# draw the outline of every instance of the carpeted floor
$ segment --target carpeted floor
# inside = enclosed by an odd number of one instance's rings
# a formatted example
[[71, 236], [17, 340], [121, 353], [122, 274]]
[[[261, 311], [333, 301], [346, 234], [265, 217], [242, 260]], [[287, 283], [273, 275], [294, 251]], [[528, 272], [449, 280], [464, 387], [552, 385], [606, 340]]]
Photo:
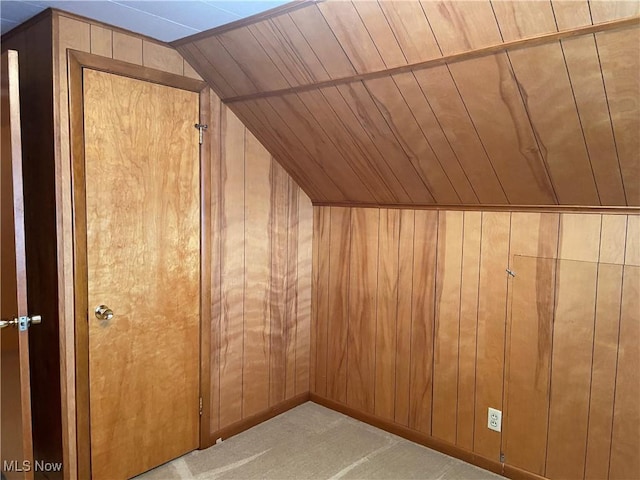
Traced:
[[204, 479], [262, 479], [277, 480], [296, 479], [427, 479], [450, 480], [496, 480], [502, 477], [408, 441], [313, 403], [308, 402], [206, 450], [193, 452], [135, 478], [143, 480]]

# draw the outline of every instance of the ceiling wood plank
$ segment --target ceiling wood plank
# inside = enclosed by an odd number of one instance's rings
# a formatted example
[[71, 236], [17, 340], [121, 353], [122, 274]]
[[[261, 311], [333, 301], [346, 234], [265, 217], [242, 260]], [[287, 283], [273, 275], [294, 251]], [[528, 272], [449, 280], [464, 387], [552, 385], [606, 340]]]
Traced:
[[[605, 23], [590, 25], [574, 29], [506, 42], [500, 42], [496, 44], [457, 53], [447, 54], [441, 57], [416, 63], [412, 63], [402, 66], [365, 73], [354, 73], [343, 76], [333, 76], [331, 80], [277, 90], [260, 92], [232, 97], [225, 97], [224, 102], [230, 103], [271, 96], [275, 96], [305, 91], [383, 77], [395, 74], [434, 68], [440, 66], [453, 64], [484, 57], [493, 56], [500, 53], [553, 43], [559, 40], [608, 31], [622, 30], [640, 25], [640, 16], [635, 16]], [[324, 63], [325, 68], [332, 69], [331, 64]], [[330, 57], [325, 51], [322, 56]]]
[[[460, 198], [455, 188], [429, 143], [423, 133], [392, 78], [372, 80], [366, 83], [367, 90], [381, 111], [394, 137], [410, 160], [419, 176], [428, 187], [437, 202], [454, 203], [461, 203]], [[397, 165], [395, 170], [406, 169], [403, 165]], [[415, 175], [415, 173], [407, 171], [411, 175]]]
[[379, 0], [379, 4], [407, 61], [411, 63], [421, 62], [441, 57], [441, 53], [423, 10], [420, 2], [412, 1]]
[[478, 203], [478, 198], [469, 180], [442, 129], [430, 105], [420, 87], [413, 73], [404, 73], [393, 77], [397, 87], [411, 113], [414, 117], [427, 141], [435, 153], [448, 177], [451, 181], [462, 203], [467, 204]]
[[344, 77], [356, 74], [355, 69], [320, 11], [317, 5], [313, 5], [303, 9], [298, 10], [289, 14], [289, 16], [302, 34], [305, 39], [318, 58], [329, 75], [331, 79]]
[[361, 20], [372, 39], [384, 63], [386, 68], [390, 68], [405, 65], [407, 64], [407, 60], [378, 2], [374, 1], [367, 1], [365, 2], [357, 1], [353, 3]]
[[326, 135], [315, 115], [307, 109], [296, 94], [267, 100], [271, 105], [281, 116], [307, 148], [312, 156], [318, 160], [321, 167], [338, 186], [344, 197], [356, 202], [363, 202], [372, 201], [375, 197], [353, 170], [347, 160], [335, 146], [330, 137]]
[[478, 134], [477, 130], [461, 97], [448, 67], [438, 67], [430, 70], [413, 72], [426, 98], [433, 110], [436, 117], [459, 160], [481, 203], [501, 204], [507, 203], [507, 199]]
[[291, 84], [280, 71], [263, 47], [261, 43], [257, 41], [250, 28], [233, 30], [216, 37], [237, 63], [239, 67], [258, 89], [259, 91], [289, 88]]
[[386, 68], [376, 46], [352, 2], [348, 1], [339, 1], [337, 2], [325, 2], [318, 4], [318, 7], [350, 61], [358, 73], [382, 70]]
[[628, 206], [640, 206], [640, 137], [638, 133], [640, 129], [639, 98], [640, 100], [640, 29], [634, 29], [632, 33], [624, 31], [602, 33], [596, 36], [597, 44], [610, 112], [627, 202]]
[[562, 44], [568, 71], [589, 156], [601, 202], [606, 205], [626, 205], [626, 201], [620, 165], [607, 100], [596, 44], [594, 36], [585, 36], [572, 39], [563, 40]]
[[296, 62], [300, 64], [307, 75], [315, 82], [329, 80], [330, 77], [317, 56], [289, 15], [285, 15], [271, 19], [271, 21], [279, 33], [283, 43], [283, 48], [291, 58], [291, 63]]
[[[564, 51], [560, 43], [552, 43], [523, 50], [509, 52], [507, 56], [512, 67], [528, 114], [535, 132], [539, 150], [545, 160], [555, 188], [559, 203], [597, 205], [601, 202], [589, 156], [572, 86], [568, 75]], [[508, 41], [529, 36], [553, 32], [558, 29], [550, 2], [526, 2], [496, 2], [493, 6], [504, 39]]]
[[[234, 59], [215, 36], [195, 42], [194, 44], [210, 63], [224, 79], [239, 95], [245, 95], [259, 92], [258, 88], [240, 67]], [[197, 73], [204, 75], [205, 71]]]
[[[445, 177], [435, 170], [439, 165], [431, 152], [426, 152], [421, 156], [405, 149], [396, 134], [396, 129], [389, 125], [371, 94], [363, 84], [357, 84], [337, 87], [356, 118], [364, 128], [363, 133], [369, 137], [397, 179], [400, 188], [404, 187], [411, 198], [419, 198], [424, 195], [425, 187], [438, 203], [440, 196], [446, 196], [456, 203], [457, 197]], [[428, 181], [423, 168], [420, 168], [420, 164], [426, 161], [425, 155], [429, 155], [432, 160], [428, 163], [434, 167], [433, 176], [448, 183], [441, 188], [435, 179]]]

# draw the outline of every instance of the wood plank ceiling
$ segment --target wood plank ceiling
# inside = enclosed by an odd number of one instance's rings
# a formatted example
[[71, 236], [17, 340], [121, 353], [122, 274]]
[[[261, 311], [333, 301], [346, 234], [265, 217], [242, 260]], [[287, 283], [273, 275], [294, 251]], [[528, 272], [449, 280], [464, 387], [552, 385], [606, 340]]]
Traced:
[[303, 2], [272, 17], [232, 29], [219, 28], [173, 43], [176, 47], [302, 187], [315, 204], [428, 205], [531, 205], [640, 206], [640, 3], [635, 1], [567, 0], [535, 1], [386, 1], [337, 1]]

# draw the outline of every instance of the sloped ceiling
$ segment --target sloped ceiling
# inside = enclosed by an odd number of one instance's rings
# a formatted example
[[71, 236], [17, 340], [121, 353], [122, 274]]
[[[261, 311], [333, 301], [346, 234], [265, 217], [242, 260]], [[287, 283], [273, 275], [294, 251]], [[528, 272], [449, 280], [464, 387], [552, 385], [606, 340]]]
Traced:
[[525, 205], [640, 206], [640, 3], [635, 1], [567, 0], [537, 1], [346, 1], [300, 2], [272, 17], [239, 28], [211, 30], [173, 44], [253, 132], [317, 204], [438, 205]]

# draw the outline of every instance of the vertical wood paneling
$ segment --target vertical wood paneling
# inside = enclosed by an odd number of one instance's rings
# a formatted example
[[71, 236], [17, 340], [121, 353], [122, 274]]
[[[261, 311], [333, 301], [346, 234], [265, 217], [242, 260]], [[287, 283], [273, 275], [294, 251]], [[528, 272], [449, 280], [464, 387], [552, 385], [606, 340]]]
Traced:
[[349, 263], [349, 285], [347, 356], [347, 404], [356, 409], [370, 413], [374, 413], [376, 349], [377, 289], [379, 209], [357, 209], [351, 211], [351, 243]]
[[223, 194], [223, 203], [221, 213], [221, 275], [222, 289], [220, 355], [220, 426], [223, 427], [240, 420], [242, 416], [243, 382], [244, 289], [245, 245], [244, 217], [245, 193], [245, 130], [236, 116], [224, 108], [222, 122], [222, 177], [221, 186]]
[[457, 424], [458, 378], [458, 356], [459, 352], [461, 285], [464, 221], [464, 212], [440, 212], [438, 227], [435, 306], [433, 386], [433, 400], [432, 435], [452, 444], [456, 444]]
[[270, 405], [274, 405], [284, 400], [286, 391], [287, 345], [288, 328], [287, 319], [287, 273], [288, 209], [289, 179], [285, 172], [273, 159], [270, 163], [270, 171], [269, 175], [271, 184], [269, 222], [270, 226], [268, 243], [270, 252], [270, 275], [269, 282], [270, 288], [269, 295], [271, 344], [270, 349], [269, 388], [270, 386], [269, 401]]
[[313, 311], [315, 339], [315, 379], [312, 390], [319, 395], [327, 396], [328, 339], [330, 311], [330, 272], [331, 208], [314, 207], [314, 265], [313, 278], [314, 282], [313, 299], [315, 307]]
[[[637, 78], [640, 70], [640, 48], [637, 35], [627, 35], [623, 30], [596, 34], [596, 41], [608, 102], [626, 198], [628, 205], [640, 205], [640, 184], [637, 180], [640, 176], [640, 160], [638, 156], [640, 149], [640, 136], [629, 133], [640, 131], [640, 119], [637, 100], [640, 96], [640, 83]], [[637, 2], [623, 2], [632, 5]], [[597, 4], [610, 2], [593, 2]]]
[[[618, 349], [618, 326], [622, 287], [622, 264], [630, 243], [636, 243], [637, 216], [619, 215], [581, 214], [472, 212], [321, 207], [316, 210], [316, 229], [331, 217], [331, 233], [315, 231], [316, 238], [324, 237], [324, 248], [343, 269], [346, 262], [350, 271], [321, 275], [332, 297], [343, 296], [333, 306], [341, 321], [328, 314], [325, 322], [333, 323], [333, 332], [326, 337], [328, 354], [328, 378], [339, 379], [340, 393], [358, 410], [371, 413], [370, 398], [374, 399], [373, 413], [378, 417], [420, 431], [480, 456], [498, 461], [503, 452], [506, 464], [549, 478], [606, 478], [614, 417], [614, 395]], [[619, 460], [626, 466], [633, 440], [629, 430], [619, 419]], [[486, 428], [488, 406], [503, 410], [502, 434]], [[377, 309], [375, 338], [370, 323], [363, 321], [360, 306], [366, 296], [370, 313]], [[634, 409], [624, 395], [621, 408], [634, 420]], [[345, 350], [349, 359], [346, 377], [339, 359]], [[630, 313], [637, 308], [623, 298]], [[623, 381], [629, 390], [630, 369]], [[340, 337], [348, 329], [346, 344]], [[516, 274], [507, 278], [507, 267]], [[376, 371], [371, 378], [371, 361]], [[354, 401], [353, 391], [362, 396]]]
[[113, 45], [112, 49], [113, 53], [113, 58], [119, 60], [139, 65], [143, 65], [143, 54], [142, 39], [123, 33], [114, 31], [112, 35], [113, 37]]
[[457, 426], [456, 444], [469, 451], [473, 449], [475, 397], [476, 379], [476, 348], [479, 276], [481, 240], [482, 212], [464, 212], [464, 230], [462, 250], [462, 271], [460, 301], [460, 311], [458, 391]]
[[622, 304], [620, 320], [620, 330], [617, 373], [616, 377], [613, 426], [609, 478], [612, 480], [636, 478], [640, 475], [640, 457], [637, 453], [640, 449], [640, 404], [638, 400], [640, 396], [640, 375], [637, 364], [640, 360], [640, 322], [638, 316], [640, 309], [640, 267], [627, 265], [624, 269]]
[[504, 338], [507, 290], [507, 275], [505, 271], [509, 257], [510, 213], [488, 213], [484, 212], [482, 224], [482, 243], [480, 263], [477, 352], [476, 376], [483, 380], [476, 385], [474, 451], [490, 459], [499, 460], [501, 438], [499, 433], [488, 429], [486, 425], [488, 408], [490, 407], [502, 410], [504, 355]]
[[627, 230], [625, 254], [625, 264], [630, 265], [640, 266], [640, 215], [629, 215], [627, 222]]
[[295, 372], [296, 376], [295, 395], [301, 394], [310, 390], [310, 345], [312, 345], [310, 337], [311, 327], [312, 279], [312, 253], [313, 217], [314, 211], [310, 200], [301, 189], [296, 188], [298, 199], [298, 213], [299, 217], [298, 230], [297, 269], [297, 283], [296, 292], [297, 296], [296, 309], [296, 357]]
[[91, 33], [91, 53], [98, 55], [109, 57], [112, 57], [113, 47], [112, 34], [112, 30], [96, 25], [90, 25]]
[[589, 480], [599, 480], [608, 477], [612, 433], [614, 396], [615, 389], [622, 287], [623, 265], [599, 264], [598, 269], [598, 277], [595, 328], [593, 342], [593, 353], [588, 422], [586, 455], [584, 477]]
[[377, 312], [375, 355], [375, 415], [393, 421], [395, 417], [396, 379], [396, 363], [398, 306], [399, 294], [399, 248], [402, 211], [398, 210], [380, 210], [379, 227], [379, 244], [377, 266], [377, 290], [376, 294]]
[[269, 243], [265, 242], [264, 233], [269, 231], [270, 203], [264, 200], [270, 196], [271, 186], [269, 174], [270, 156], [251, 134], [245, 136], [245, 174], [244, 231], [247, 260], [244, 267], [244, 346], [252, 346], [244, 350], [243, 379], [243, 416], [255, 414], [269, 407], [269, 388], [270, 330], [269, 288], [270, 260]]
[[414, 260], [414, 236], [415, 212], [411, 210], [401, 210], [399, 228], [398, 271], [398, 294], [396, 332], [396, 364], [395, 387], [395, 422], [405, 426], [409, 426], [410, 407], [411, 363], [412, 327], [413, 270]]
[[414, 240], [412, 310], [410, 386], [409, 409], [409, 427], [431, 435], [432, 403], [433, 326], [434, 322], [436, 249], [437, 243], [438, 213], [433, 211], [415, 211]]
[[327, 387], [327, 397], [345, 404], [347, 400], [347, 361], [349, 310], [349, 289], [351, 245], [351, 209], [336, 207], [331, 207], [330, 212], [329, 267], [329, 304], [327, 324]]
[[546, 469], [546, 475], [551, 478], [582, 478], [584, 471], [587, 431], [593, 343], [597, 272], [597, 263], [559, 260], [556, 275], [556, 303], [554, 324], [550, 406]]
[[540, 475], [544, 474], [547, 439], [547, 420], [549, 404], [549, 384], [553, 321], [555, 271], [555, 259], [523, 256], [515, 256], [512, 267], [517, 274], [512, 283], [509, 345], [507, 354], [508, 370], [505, 380], [507, 389], [505, 397], [505, 414], [503, 418], [504, 438], [504, 454], [509, 464]]
[[286, 244], [287, 254], [286, 282], [285, 293], [285, 344], [286, 364], [285, 387], [285, 399], [295, 396], [296, 372], [297, 316], [297, 284], [299, 219], [298, 188], [290, 177], [288, 177], [287, 216], [287, 240]]

